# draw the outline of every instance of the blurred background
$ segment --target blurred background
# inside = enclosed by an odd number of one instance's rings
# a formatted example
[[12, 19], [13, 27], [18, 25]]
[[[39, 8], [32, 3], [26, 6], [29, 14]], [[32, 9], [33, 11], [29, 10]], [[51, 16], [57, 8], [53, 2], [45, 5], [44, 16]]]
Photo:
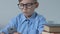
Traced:
[[[40, 5], [39, 6], [35, 11], [40, 14], [44, 16], [46, 19], [48, 23], [53, 24], [60, 24], [60, 0], [38, 0], [38, 1]], [[18, 8], [17, 3], [18, 5], [18, 0], [0, 0], [0, 30], [6, 26], [6, 23], [7, 25], [9, 21], [14, 17], [20, 13], [21, 13], [21, 10]]]

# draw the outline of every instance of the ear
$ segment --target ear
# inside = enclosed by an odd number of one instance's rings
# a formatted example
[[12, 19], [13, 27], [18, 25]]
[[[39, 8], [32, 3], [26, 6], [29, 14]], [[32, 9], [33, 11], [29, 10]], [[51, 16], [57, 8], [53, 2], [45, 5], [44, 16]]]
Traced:
[[37, 9], [39, 5], [39, 4], [37, 1], [36, 6]]

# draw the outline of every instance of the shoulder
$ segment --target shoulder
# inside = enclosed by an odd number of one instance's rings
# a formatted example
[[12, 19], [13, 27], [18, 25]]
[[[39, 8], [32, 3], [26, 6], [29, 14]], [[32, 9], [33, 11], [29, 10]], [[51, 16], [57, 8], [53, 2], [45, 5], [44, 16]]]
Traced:
[[12, 18], [12, 20], [19, 20], [22, 16], [24, 14], [20, 13], [19, 14]]
[[39, 14], [37, 14], [36, 18], [39, 20], [46, 20], [46, 19], [43, 15]]
[[38, 22], [38, 24], [46, 24], [47, 23], [46, 19], [43, 15], [39, 14], [37, 14], [36, 19]]
[[21, 13], [16, 16], [12, 18], [11, 18], [9, 22], [13, 22], [14, 23], [18, 21], [19, 20], [20, 20], [22, 13]]

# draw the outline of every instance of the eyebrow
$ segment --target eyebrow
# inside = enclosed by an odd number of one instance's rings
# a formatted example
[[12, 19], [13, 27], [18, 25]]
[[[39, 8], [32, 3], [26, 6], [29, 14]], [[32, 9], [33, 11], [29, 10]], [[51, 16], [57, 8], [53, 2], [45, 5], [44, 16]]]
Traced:
[[[21, 3], [24, 4], [28, 4], [26, 3]], [[35, 2], [31, 2], [29, 3], [33, 3]]]

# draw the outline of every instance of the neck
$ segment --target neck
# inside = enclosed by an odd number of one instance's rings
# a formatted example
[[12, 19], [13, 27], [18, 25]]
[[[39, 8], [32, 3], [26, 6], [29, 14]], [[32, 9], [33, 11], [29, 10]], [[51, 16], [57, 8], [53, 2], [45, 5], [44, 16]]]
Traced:
[[28, 20], [34, 13], [33, 11], [33, 13], [29, 15], [25, 15], [25, 16]]
[[26, 16], [25, 14], [25, 16], [28, 20], [32, 15], [31, 15]]

